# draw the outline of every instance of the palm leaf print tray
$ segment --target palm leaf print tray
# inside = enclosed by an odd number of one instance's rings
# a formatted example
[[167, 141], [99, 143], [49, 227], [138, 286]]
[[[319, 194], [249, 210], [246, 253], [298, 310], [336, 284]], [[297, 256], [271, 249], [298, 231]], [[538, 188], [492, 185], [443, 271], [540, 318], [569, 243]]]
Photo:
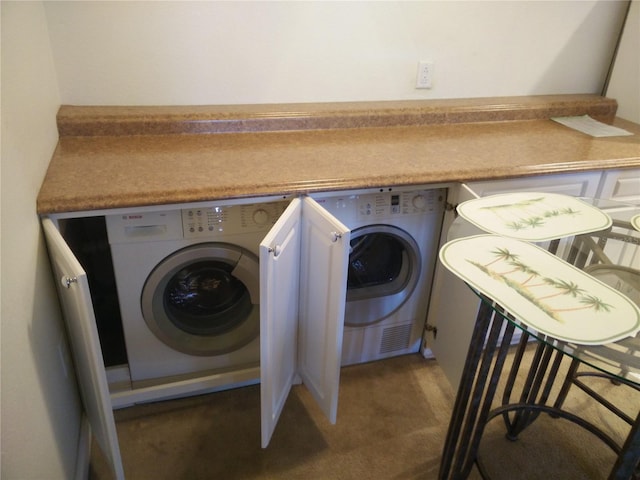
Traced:
[[514, 193], [499, 194], [463, 202], [457, 208], [458, 214], [484, 231], [529, 241], [545, 241], [574, 235], [603, 230], [611, 226], [612, 220], [608, 215], [597, 208], [571, 196], [561, 194], [534, 192], [518, 192]]
[[640, 329], [640, 309], [626, 296], [538, 246], [520, 240], [487, 234], [458, 239], [447, 243], [440, 249], [440, 259], [444, 266], [466, 282], [473, 288], [497, 302], [520, 321], [540, 332], [559, 340], [586, 345], [598, 345], [617, 341], [628, 336], [634, 336]]

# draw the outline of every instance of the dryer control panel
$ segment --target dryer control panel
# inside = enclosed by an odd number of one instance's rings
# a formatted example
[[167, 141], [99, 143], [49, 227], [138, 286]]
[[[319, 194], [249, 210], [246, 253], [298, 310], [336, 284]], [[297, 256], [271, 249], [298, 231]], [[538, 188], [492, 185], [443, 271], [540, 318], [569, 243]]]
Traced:
[[421, 191], [399, 192], [385, 192], [362, 195], [355, 197], [357, 204], [357, 214], [359, 218], [385, 218], [403, 215], [423, 214], [435, 210], [439, 207], [439, 199], [442, 193], [438, 190], [425, 190]]
[[369, 193], [348, 194], [329, 197], [319, 197], [318, 202], [329, 212], [348, 225], [352, 223], [368, 223], [416, 215], [427, 215], [436, 214], [442, 211], [445, 194], [444, 189], [425, 189], [421, 190], [397, 191], [380, 191]]

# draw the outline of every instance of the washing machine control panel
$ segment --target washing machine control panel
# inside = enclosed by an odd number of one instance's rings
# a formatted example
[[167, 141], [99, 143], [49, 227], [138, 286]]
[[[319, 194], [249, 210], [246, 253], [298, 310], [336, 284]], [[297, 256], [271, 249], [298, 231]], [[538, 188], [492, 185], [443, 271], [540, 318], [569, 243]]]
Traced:
[[275, 202], [271, 203], [193, 208], [182, 209], [182, 219], [184, 238], [195, 238], [206, 237], [217, 234], [230, 234], [268, 231], [286, 209], [288, 202]]

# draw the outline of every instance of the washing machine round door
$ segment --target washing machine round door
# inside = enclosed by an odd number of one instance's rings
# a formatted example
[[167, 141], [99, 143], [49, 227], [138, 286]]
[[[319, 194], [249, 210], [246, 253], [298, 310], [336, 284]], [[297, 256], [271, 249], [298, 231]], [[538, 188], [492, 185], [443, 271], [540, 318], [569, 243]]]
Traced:
[[148, 327], [160, 340], [173, 349], [187, 354], [205, 356], [221, 355], [240, 349], [259, 335], [259, 264], [256, 256], [238, 246], [216, 243], [205, 243], [191, 246], [175, 252], [158, 264], [146, 280], [141, 297], [141, 306], [144, 319]]
[[414, 239], [406, 232], [400, 228], [388, 225], [370, 225], [353, 230], [351, 236], [351, 249], [349, 257], [345, 320], [346, 326], [365, 326], [374, 324], [390, 316], [405, 303], [413, 292], [419, 279], [421, 267], [421, 260], [419, 248]]

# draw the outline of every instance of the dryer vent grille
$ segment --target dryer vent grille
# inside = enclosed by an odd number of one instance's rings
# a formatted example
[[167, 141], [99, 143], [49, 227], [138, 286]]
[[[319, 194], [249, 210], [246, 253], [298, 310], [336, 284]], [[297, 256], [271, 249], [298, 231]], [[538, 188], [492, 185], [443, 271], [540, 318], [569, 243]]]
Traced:
[[380, 349], [379, 353], [383, 354], [399, 350], [403, 350], [409, 347], [412, 325], [410, 324], [405, 324], [386, 328], [383, 333], [380, 345]]

